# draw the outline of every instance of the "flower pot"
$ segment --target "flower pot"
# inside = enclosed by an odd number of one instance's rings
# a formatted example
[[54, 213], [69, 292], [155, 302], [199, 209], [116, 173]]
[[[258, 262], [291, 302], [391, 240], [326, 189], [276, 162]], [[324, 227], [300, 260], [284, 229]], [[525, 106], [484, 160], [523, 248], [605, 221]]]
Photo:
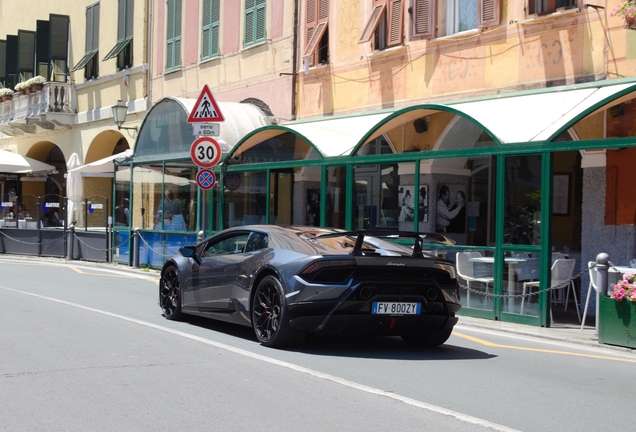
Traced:
[[21, 95], [27, 94], [27, 93], [26, 89], [22, 89], [24, 90], [20, 90], [19, 93]]
[[35, 84], [30, 87], [30, 91], [33, 92], [42, 90], [43, 87], [42, 84]]
[[2, 96], [2, 102], [9, 101], [13, 100], [12, 99], [12, 95], [4, 95], [6, 96]]
[[625, 28], [629, 29], [636, 30], [636, 17], [632, 16], [625, 16]]
[[615, 345], [632, 348], [636, 348], [636, 302], [631, 302], [626, 300], [618, 301], [606, 296], [600, 295], [599, 310], [599, 343]]

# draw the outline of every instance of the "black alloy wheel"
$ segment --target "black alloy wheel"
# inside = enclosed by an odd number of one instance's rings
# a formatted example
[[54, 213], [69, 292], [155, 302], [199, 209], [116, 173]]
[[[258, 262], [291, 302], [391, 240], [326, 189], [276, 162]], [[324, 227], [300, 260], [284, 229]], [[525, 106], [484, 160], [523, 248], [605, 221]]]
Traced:
[[181, 292], [179, 278], [179, 272], [175, 266], [169, 266], [164, 272], [161, 278], [159, 290], [160, 304], [162, 310], [165, 317], [170, 320], [178, 320], [182, 318], [183, 314], [181, 310]]
[[275, 277], [270, 275], [263, 278], [258, 285], [255, 292], [252, 303], [252, 324], [257, 338], [262, 345], [269, 347], [280, 347], [297, 345], [305, 338], [305, 332], [291, 328], [286, 318], [286, 313], [284, 292], [279, 280]]

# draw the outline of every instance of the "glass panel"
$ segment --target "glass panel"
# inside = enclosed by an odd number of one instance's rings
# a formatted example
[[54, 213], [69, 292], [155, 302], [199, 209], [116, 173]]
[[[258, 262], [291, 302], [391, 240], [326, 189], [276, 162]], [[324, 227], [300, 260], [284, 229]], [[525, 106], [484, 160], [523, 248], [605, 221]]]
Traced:
[[130, 215], [130, 169], [126, 167], [119, 168], [129, 174], [127, 178], [124, 174], [117, 173], [115, 180], [115, 216], [113, 225], [116, 227], [130, 227], [131, 218]]
[[429, 252], [456, 262], [458, 269], [462, 306], [480, 309], [491, 309], [493, 305], [491, 295], [493, 291], [493, 266], [492, 249], [475, 249], [474, 246], [485, 247], [494, 247], [495, 223], [494, 207], [496, 186], [494, 157], [461, 157], [443, 159], [425, 160], [420, 162], [420, 174], [418, 196], [418, 231], [423, 232], [439, 232], [456, 242], [456, 246], [467, 246], [466, 251], [445, 248], [438, 245], [429, 245]]
[[[162, 196], [162, 171], [161, 167], [153, 167], [149, 166], [135, 166], [133, 170], [133, 199], [134, 205], [132, 211], [132, 226], [144, 229], [162, 229], [156, 225], [161, 223], [163, 219], [155, 219], [157, 208]], [[127, 167], [118, 169], [116, 181], [125, 181], [130, 178], [130, 169]]]
[[86, 227], [94, 227], [105, 228], [107, 224], [107, 216], [111, 214], [108, 207], [109, 207], [108, 201], [106, 197], [99, 195], [95, 195], [85, 198], [82, 204], [82, 209]]
[[165, 159], [190, 158], [190, 149], [193, 139], [192, 124], [187, 122], [187, 114], [184, 108], [176, 101], [165, 99], [156, 104], [147, 115], [139, 134], [135, 148], [135, 156], [153, 156], [160, 160], [159, 155], [166, 155]]
[[270, 172], [270, 216], [269, 223], [274, 224], [288, 225], [292, 223], [292, 214], [295, 204], [289, 205], [295, 202], [293, 198], [293, 192], [294, 174], [290, 171], [284, 172]]
[[[292, 219], [293, 223], [299, 225], [320, 226], [321, 216], [321, 179], [322, 167], [305, 167], [294, 169], [293, 178], [289, 179], [293, 181], [293, 215]], [[282, 205], [286, 204], [283, 201]]]
[[225, 219], [224, 226], [229, 227], [251, 224], [265, 223], [265, 214], [267, 196], [266, 191], [267, 178], [266, 173], [262, 172], [255, 172], [233, 173], [238, 175], [239, 180], [238, 182], [239, 186], [235, 189], [226, 191], [226, 206], [224, 214]]
[[504, 221], [504, 242], [511, 244], [540, 245], [541, 179], [541, 165], [542, 159], [540, 155], [531, 155], [529, 156], [514, 156], [506, 157], [505, 164]]
[[346, 167], [342, 166], [329, 167], [327, 171], [327, 195], [326, 226], [345, 229], [346, 195]]
[[521, 252], [509, 252], [504, 255], [504, 264], [502, 277], [504, 298], [502, 306], [502, 312], [513, 313], [538, 317], [538, 299], [537, 294], [540, 288], [539, 278], [540, 256], [538, 252], [533, 253]]
[[155, 229], [160, 229], [174, 231], [178, 231], [195, 230], [189, 226], [191, 219], [196, 225], [196, 185], [193, 179], [196, 173], [196, 169], [189, 164], [166, 164], [165, 171], [163, 179], [164, 183], [164, 198], [159, 202], [155, 216]]
[[275, 162], [297, 160], [312, 160], [320, 158], [319, 153], [303, 139], [292, 133], [285, 133], [257, 143], [248, 147], [243, 145], [226, 161], [230, 165], [238, 165], [269, 162]]
[[414, 213], [414, 163], [399, 163], [401, 164], [360, 165], [355, 167], [354, 229], [398, 229], [412, 231], [414, 227], [413, 217]]

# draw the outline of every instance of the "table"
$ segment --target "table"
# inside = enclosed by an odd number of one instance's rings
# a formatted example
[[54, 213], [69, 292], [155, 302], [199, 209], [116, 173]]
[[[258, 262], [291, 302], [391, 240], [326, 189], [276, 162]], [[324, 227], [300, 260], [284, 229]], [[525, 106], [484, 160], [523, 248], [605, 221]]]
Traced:
[[[507, 288], [508, 296], [508, 312], [512, 312], [514, 304], [514, 296], [516, 293], [516, 283], [515, 276], [518, 271], [514, 268], [519, 264], [537, 262], [538, 258], [505, 257], [504, 260], [508, 267], [508, 284]], [[477, 257], [469, 259], [472, 262], [495, 264], [495, 257]], [[519, 269], [520, 275], [523, 270], [524, 269]]]

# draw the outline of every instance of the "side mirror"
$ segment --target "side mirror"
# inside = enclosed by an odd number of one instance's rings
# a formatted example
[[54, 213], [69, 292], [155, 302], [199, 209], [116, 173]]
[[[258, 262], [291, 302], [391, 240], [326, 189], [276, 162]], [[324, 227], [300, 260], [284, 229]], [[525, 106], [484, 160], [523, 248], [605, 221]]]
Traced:
[[201, 259], [196, 252], [197, 247], [193, 246], [185, 246], [181, 248], [180, 247], [179, 251], [181, 255], [187, 258], [191, 258], [199, 265], [201, 265], [202, 261]]

